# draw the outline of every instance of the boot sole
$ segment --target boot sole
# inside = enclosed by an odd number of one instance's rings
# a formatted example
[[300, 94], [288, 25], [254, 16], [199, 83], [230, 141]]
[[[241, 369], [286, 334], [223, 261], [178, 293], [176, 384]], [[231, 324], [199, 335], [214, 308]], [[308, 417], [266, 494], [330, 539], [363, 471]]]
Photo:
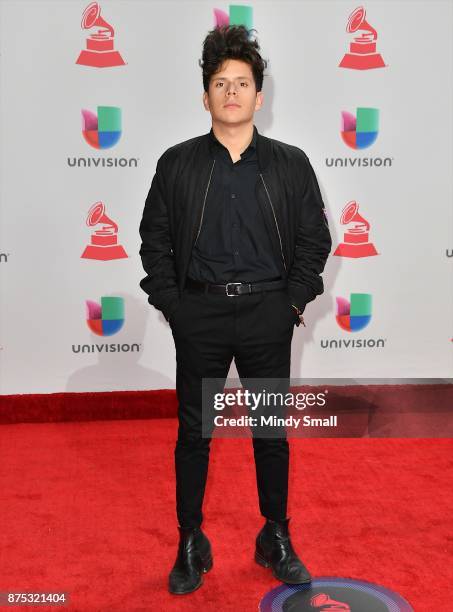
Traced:
[[[311, 576], [309, 579], [302, 581], [292, 581], [286, 580], [276, 574], [272, 568], [271, 569], [272, 575], [278, 580], [287, 584], [308, 584], [312, 582]], [[270, 563], [257, 551], [255, 551], [255, 562], [261, 566], [265, 568], [270, 568]]]
[[206, 573], [212, 569], [213, 565], [213, 558], [211, 554], [207, 559], [203, 561], [203, 573]]
[[[183, 595], [192, 593], [200, 588], [203, 584], [203, 579], [201, 574], [199, 583], [191, 590], [177, 591], [169, 589], [169, 593], [176, 595]], [[211, 570], [213, 566], [213, 559], [211, 555], [205, 560], [203, 561], [203, 565], [202, 570], [203, 574], [204, 574]]]
[[255, 559], [256, 563], [266, 568], [268, 568], [270, 565], [261, 554], [257, 551], [255, 551]]

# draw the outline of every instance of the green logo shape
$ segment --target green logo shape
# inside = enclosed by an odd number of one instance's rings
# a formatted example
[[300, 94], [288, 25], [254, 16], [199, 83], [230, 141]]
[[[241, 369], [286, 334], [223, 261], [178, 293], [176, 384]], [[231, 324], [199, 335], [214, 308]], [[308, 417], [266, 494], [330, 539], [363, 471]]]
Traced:
[[98, 130], [101, 132], [121, 132], [121, 109], [117, 107], [107, 106], [98, 106]]
[[114, 320], [125, 319], [124, 299], [117, 297], [104, 296], [101, 297], [102, 315], [102, 320]]
[[359, 107], [357, 110], [357, 116], [356, 114], [357, 122], [357, 132], [378, 132], [379, 128], [379, 110], [375, 108], [368, 108]]
[[249, 30], [253, 28], [253, 9], [251, 6], [241, 5], [229, 5], [229, 21], [230, 25], [243, 25]]

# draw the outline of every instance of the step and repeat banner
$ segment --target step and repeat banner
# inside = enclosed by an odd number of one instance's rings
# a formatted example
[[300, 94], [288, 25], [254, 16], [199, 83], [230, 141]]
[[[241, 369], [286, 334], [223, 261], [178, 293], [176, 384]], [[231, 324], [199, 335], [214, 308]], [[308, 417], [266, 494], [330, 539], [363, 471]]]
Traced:
[[325, 293], [305, 308], [306, 327], [294, 328], [292, 377], [381, 378], [453, 377], [453, 256], [452, 157], [453, 61], [452, 45], [453, 5], [450, 1], [377, 1], [359, 5], [354, 1], [262, 1], [232, 4], [219, 1], [80, 1], [2, 0], [1, 4], [0, 95], [1, 136], [0, 323], [1, 394], [160, 389], [175, 387], [175, 354], [171, 331], [163, 316], [150, 306], [138, 283], [144, 275], [139, 255], [139, 223], [158, 157], [171, 145], [210, 131], [210, 116], [202, 106], [201, 50], [204, 37], [216, 24], [232, 23], [254, 28], [268, 66], [264, 82], [264, 106], [256, 115], [257, 129], [265, 135], [298, 146], [306, 152], [318, 176], [333, 238], [333, 249], [324, 273]]

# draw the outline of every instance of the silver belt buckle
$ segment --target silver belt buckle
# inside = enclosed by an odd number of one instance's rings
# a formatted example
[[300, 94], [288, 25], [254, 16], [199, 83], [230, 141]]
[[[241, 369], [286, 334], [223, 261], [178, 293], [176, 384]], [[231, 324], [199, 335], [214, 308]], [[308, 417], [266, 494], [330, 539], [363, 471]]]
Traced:
[[239, 295], [234, 293], [229, 293], [228, 288], [230, 285], [239, 286], [243, 284], [240, 282], [230, 282], [225, 285], [226, 293], [227, 296], [230, 297], [236, 297]]

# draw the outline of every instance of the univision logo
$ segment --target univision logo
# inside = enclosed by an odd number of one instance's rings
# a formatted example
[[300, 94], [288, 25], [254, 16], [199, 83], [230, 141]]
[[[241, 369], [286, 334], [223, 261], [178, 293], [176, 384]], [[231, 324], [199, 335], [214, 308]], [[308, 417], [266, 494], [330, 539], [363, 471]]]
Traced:
[[351, 293], [350, 301], [342, 297], [336, 297], [336, 303], [337, 307], [336, 320], [339, 326], [344, 330], [350, 332], [355, 332], [364, 329], [369, 323], [371, 319], [372, 309], [372, 296], [368, 294]]
[[[348, 333], [361, 331], [370, 324], [372, 316], [372, 298], [371, 294], [363, 293], [351, 293], [350, 300], [340, 297], [336, 297], [336, 321], [340, 328]], [[380, 348], [385, 347], [385, 339], [368, 339], [361, 338], [357, 339], [324, 339], [320, 341], [321, 348]]]
[[86, 308], [87, 324], [90, 330], [97, 335], [102, 336], [109, 336], [117, 333], [123, 326], [125, 318], [124, 311], [124, 300], [120, 297], [112, 297], [102, 296], [100, 304], [90, 300], [86, 300]]
[[[120, 297], [112, 296], [102, 296], [100, 303], [89, 300], [86, 301], [86, 320], [88, 328], [95, 334], [99, 336], [111, 336], [117, 333], [122, 329], [125, 320], [124, 299]], [[141, 343], [122, 343], [96, 344], [84, 344], [72, 345], [72, 352], [75, 353], [140, 352]]]
[[84, 344], [72, 345], [72, 351], [75, 353], [103, 353], [110, 352], [108, 353], [117, 352], [140, 352], [141, 343], [134, 343], [130, 344], [126, 343], [111, 343], [109, 344]]
[[[122, 115], [121, 108], [112, 106], [97, 106], [97, 114], [87, 109], [82, 109], [82, 135], [86, 143], [95, 149], [102, 150], [113, 148], [119, 141], [122, 135]], [[138, 158], [124, 158], [112, 157], [106, 158], [68, 157], [67, 162], [69, 167], [138, 167]]]
[[363, 149], [369, 147], [376, 141], [379, 131], [379, 110], [375, 108], [371, 108], [359, 107], [356, 112], [356, 116], [346, 111], [342, 111], [342, 123], [341, 136], [345, 144], [351, 148], [356, 149]]
[[[358, 107], [355, 115], [347, 111], [342, 111], [341, 116], [342, 120], [340, 134], [343, 141], [348, 147], [358, 151], [372, 146], [377, 139], [379, 132], [379, 109], [368, 107]], [[353, 167], [369, 167], [392, 166], [393, 158], [389, 157], [366, 157], [364, 158], [326, 158], [326, 165], [329, 167], [344, 167], [348, 166]]]
[[122, 134], [121, 123], [121, 111], [120, 107], [101, 106], [97, 106], [97, 115], [91, 111], [86, 109], [82, 109], [82, 133], [85, 140], [89, 145], [97, 149], [103, 149], [110, 148], [117, 144]]

